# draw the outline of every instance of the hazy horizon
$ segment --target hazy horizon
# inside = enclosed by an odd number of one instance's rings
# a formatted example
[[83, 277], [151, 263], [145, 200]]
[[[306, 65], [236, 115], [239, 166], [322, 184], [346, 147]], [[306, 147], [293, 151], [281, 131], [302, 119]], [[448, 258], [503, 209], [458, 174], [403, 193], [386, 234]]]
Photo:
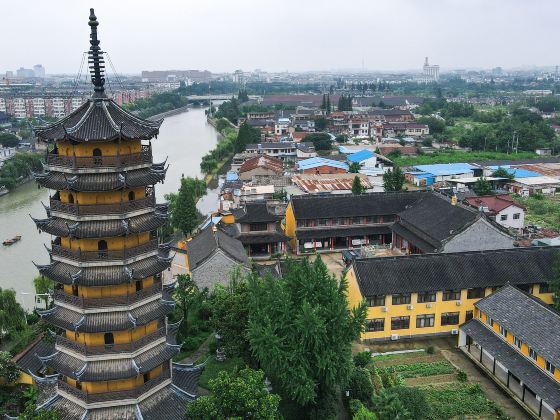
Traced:
[[388, 72], [420, 71], [425, 57], [429, 55], [431, 64], [439, 64], [443, 70], [469, 69], [554, 67], [560, 59], [550, 45], [560, 32], [554, 21], [560, 3], [552, 1], [494, 0], [489, 7], [485, 0], [379, 0], [374, 2], [359, 0], [343, 3], [331, 0], [285, 1], [279, 4], [268, 1], [241, 0], [236, 2], [193, 0], [182, 2], [163, 0], [157, 2], [122, 0], [118, 1], [98, 0], [94, 2], [54, 0], [34, 3], [9, 2], [3, 5], [4, 18], [1, 33], [13, 42], [0, 45], [0, 73], [22, 67], [28, 68], [41, 63], [49, 74], [77, 74], [83, 53], [89, 46], [88, 8], [93, 6], [100, 22], [99, 33], [102, 50], [108, 51], [118, 73], [138, 74], [143, 70], [208, 70], [216, 73], [260, 69], [271, 72], [351, 71]]

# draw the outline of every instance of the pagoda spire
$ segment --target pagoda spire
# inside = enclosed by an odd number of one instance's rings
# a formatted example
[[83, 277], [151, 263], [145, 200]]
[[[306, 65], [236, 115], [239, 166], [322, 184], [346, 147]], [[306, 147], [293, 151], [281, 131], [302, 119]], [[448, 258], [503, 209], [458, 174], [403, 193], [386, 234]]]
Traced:
[[92, 83], [94, 86], [94, 98], [102, 98], [106, 96], [104, 88], [105, 80], [104, 71], [105, 67], [104, 64], [103, 53], [99, 46], [100, 42], [97, 37], [97, 27], [99, 24], [92, 8], [90, 10], [89, 23], [88, 23], [91, 28], [90, 41], [90, 48], [88, 54], [88, 61]]

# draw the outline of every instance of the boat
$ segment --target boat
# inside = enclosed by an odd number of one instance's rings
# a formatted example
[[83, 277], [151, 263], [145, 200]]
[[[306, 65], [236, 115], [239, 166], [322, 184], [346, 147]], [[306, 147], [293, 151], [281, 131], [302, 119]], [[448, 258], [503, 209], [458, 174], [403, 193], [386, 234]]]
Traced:
[[4, 246], [8, 246], [12, 245], [21, 240], [21, 235], [17, 235], [13, 237], [14, 238], [4, 240], [3, 243]]

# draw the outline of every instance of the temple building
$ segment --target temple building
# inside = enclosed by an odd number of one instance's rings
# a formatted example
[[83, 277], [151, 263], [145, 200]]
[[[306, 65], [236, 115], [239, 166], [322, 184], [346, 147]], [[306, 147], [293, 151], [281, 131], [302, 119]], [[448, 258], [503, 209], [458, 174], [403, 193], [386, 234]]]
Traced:
[[181, 350], [175, 338], [180, 322], [171, 324], [166, 317], [175, 309], [171, 295], [175, 284], [163, 284], [161, 273], [170, 266], [170, 245], [161, 242], [157, 232], [168, 220], [166, 204], [156, 204], [153, 185], [164, 180], [166, 173], [165, 165], [152, 163], [151, 140], [157, 136], [162, 121], [154, 122], [140, 119], [120, 107], [105, 94], [104, 62], [97, 35], [98, 22], [92, 8], [89, 19], [91, 30], [88, 60], [94, 92], [91, 98], [73, 113], [53, 124], [36, 130], [38, 141], [48, 143], [45, 170], [35, 176], [39, 185], [52, 190], [46, 219], [34, 219], [39, 230], [51, 234], [50, 264], [38, 266], [40, 273], [56, 282], [53, 307], [40, 313], [56, 334], [53, 354], [38, 356], [44, 368], [28, 372], [39, 389], [38, 408], [58, 410], [61, 419], [125, 418], [130, 419], [183, 418], [187, 402], [196, 398], [197, 381], [203, 367], [172, 363], [171, 359]]

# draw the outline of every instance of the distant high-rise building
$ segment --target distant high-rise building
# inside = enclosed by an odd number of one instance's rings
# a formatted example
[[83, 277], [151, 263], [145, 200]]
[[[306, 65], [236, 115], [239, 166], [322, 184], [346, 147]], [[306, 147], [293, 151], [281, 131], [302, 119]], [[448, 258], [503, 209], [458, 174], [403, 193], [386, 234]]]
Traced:
[[23, 78], [21, 79], [29, 78], [33, 78], [34, 76], [34, 71], [31, 69], [26, 69], [22, 67], [20, 67], [16, 72], [18, 78]]
[[423, 68], [423, 75], [426, 80], [426, 82], [430, 82], [431, 81], [435, 82], [439, 81], [439, 65], [430, 65], [427, 57], [426, 56], [425, 61]]
[[7, 78], [5, 79], [10, 79], [14, 78], [14, 74], [13, 71], [6, 71], [5, 77]]
[[45, 68], [40, 64], [38, 64], [33, 67], [34, 76], [37, 78], [44, 78], [45, 76]]

